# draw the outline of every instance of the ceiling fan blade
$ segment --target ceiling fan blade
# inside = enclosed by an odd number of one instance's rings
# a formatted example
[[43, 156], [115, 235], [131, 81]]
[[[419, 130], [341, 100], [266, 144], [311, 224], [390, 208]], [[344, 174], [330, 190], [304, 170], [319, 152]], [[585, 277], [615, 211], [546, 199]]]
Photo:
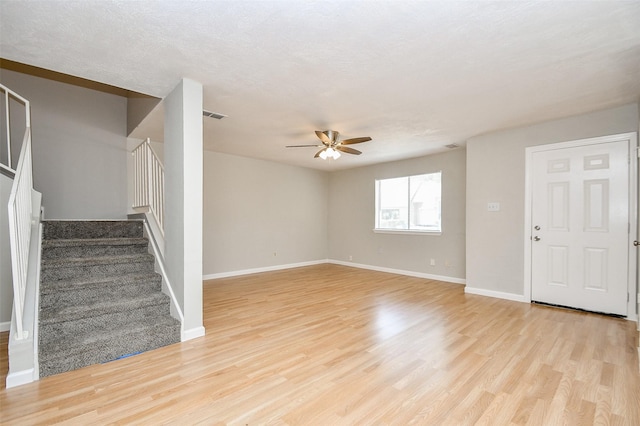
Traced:
[[348, 139], [341, 141], [342, 146], [343, 145], [347, 145], [360, 143], [370, 141], [372, 140], [371, 137], [357, 137], [359, 138], [354, 138]]
[[361, 153], [361, 151], [355, 150], [355, 149], [339, 145], [335, 146], [335, 150], [336, 149], [343, 152], [351, 154], [360, 155]]
[[303, 145], [291, 145], [285, 146], [288, 148], [305, 147], [322, 147], [322, 145], [312, 144], [307, 144]]
[[315, 133], [320, 140], [326, 145], [329, 146], [331, 142], [330, 138], [327, 135], [327, 134], [321, 131], [317, 131], [316, 129]]
[[327, 149], [325, 148], [323, 148], [314, 155], [314, 158], [317, 158], [321, 156], [319, 155]]

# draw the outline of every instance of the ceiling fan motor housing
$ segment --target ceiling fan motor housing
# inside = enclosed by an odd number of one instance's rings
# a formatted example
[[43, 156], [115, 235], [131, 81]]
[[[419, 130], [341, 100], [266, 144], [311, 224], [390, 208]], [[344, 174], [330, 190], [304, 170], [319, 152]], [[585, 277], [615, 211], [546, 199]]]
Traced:
[[327, 131], [322, 132], [326, 134], [330, 141], [330, 145], [332, 146], [336, 144], [339, 136], [339, 132], [331, 130], [325, 130]]

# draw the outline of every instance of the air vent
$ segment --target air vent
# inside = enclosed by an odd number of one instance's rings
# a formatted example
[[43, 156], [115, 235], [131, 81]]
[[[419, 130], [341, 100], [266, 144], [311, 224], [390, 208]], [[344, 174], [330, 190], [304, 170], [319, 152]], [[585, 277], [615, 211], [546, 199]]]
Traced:
[[454, 143], [452, 144], [445, 145], [446, 148], [450, 149], [454, 149], [459, 147], [459, 145]]
[[228, 116], [223, 114], [204, 110], [203, 111], [203, 116], [217, 119], [221, 119], [226, 117]]

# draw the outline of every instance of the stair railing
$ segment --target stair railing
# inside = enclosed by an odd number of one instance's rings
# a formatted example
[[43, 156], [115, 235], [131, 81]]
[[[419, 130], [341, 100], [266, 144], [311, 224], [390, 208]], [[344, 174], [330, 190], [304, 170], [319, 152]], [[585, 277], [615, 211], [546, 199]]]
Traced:
[[133, 209], [148, 208], [155, 220], [163, 236], [164, 236], [164, 168], [161, 162], [151, 146], [150, 139], [148, 138], [132, 151], [132, 155], [134, 159], [134, 196]]
[[[26, 129], [23, 137], [21, 149], [8, 204], [8, 212], [14, 298], [14, 309], [16, 325], [16, 339], [21, 340], [28, 337], [28, 332], [24, 330], [23, 321], [24, 309], [31, 235], [33, 210], [32, 197], [33, 186], [30, 113], [30, 105], [28, 101], [2, 85], [1, 89], [6, 92], [6, 122], [8, 151], [8, 169], [11, 171], [11, 149], [10, 144], [11, 138], [8, 101], [9, 95], [24, 104]], [[3, 163], [2, 168], [7, 168]]]
[[20, 130], [15, 131], [12, 129], [11, 106], [14, 101], [25, 110], [25, 126], [27, 130], [30, 126], [30, 110], [29, 101], [22, 97], [5, 86], [0, 83], [0, 93], [3, 97], [2, 107], [3, 111], [0, 128], [2, 131], [1, 137], [3, 143], [0, 149], [0, 171], [10, 177], [14, 177], [16, 170], [13, 166], [14, 165], [13, 158], [14, 150], [22, 147], [12, 147], [12, 142], [19, 142], [23, 139], [18, 139], [23, 135], [16, 133]]

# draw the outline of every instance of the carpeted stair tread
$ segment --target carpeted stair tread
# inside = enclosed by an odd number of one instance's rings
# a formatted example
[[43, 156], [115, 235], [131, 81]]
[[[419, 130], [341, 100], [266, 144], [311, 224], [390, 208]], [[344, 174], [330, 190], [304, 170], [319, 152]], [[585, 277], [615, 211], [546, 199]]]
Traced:
[[143, 352], [180, 342], [180, 322], [169, 317], [153, 323], [143, 323], [130, 328], [113, 329], [106, 333], [99, 336], [79, 337], [67, 341], [70, 345], [58, 351], [52, 348], [44, 351], [39, 358], [39, 366], [41, 378], [51, 375], [73, 370], [94, 364], [108, 362], [127, 355]]
[[64, 305], [46, 308], [41, 307], [40, 312], [40, 321], [41, 325], [71, 321], [84, 318], [99, 316], [104, 314], [122, 312], [128, 312], [138, 308], [160, 305], [168, 305], [169, 297], [160, 292], [156, 292], [149, 294], [144, 294], [123, 300], [109, 300], [83, 305]]
[[141, 254], [133, 254], [109, 256], [89, 257], [62, 258], [60, 259], [42, 259], [42, 269], [63, 268], [70, 268], [78, 266], [82, 267], [92, 265], [123, 264], [135, 262], [154, 262], [154, 257], [150, 254], [145, 253]]
[[67, 258], [43, 259], [41, 263], [41, 282], [57, 281], [73, 279], [86, 276], [104, 277], [126, 275], [131, 273], [148, 272], [153, 271], [154, 265], [154, 257], [147, 253], [142, 254], [77, 258]]
[[104, 245], [142, 245], [146, 247], [148, 242], [147, 238], [110, 238], [88, 239], [74, 239], [62, 239], [42, 240], [42, 248], [63, 247]]
[[117, 327], [110, 327], [106, 325], [97, 330], [83, 330], [65, 337], [63, 343], [59, 340], [43, 341], [39, 343], [46, 350], [45, 359], [49, 359], [57, 357], [56, 353], [70, 348], [69, 354], [73, 353], [72, 349], [82, 345], [91, 344], [110, 339], [114, 336], [142, 331], [149, 328], [165, 327], [181, 329], [179, 321], [168, 315], [167, 316], [149, 317], [144, 318], [137, 322], [129, 324], [125, 327], [121, 326]]
[[105, 238], [101, 239], [65, 239], [43, 240], [42, 245], [42, 259], [107, 256], [110, 255], [120, 255], [146, 253], [148, 246], [148, 241], [144, 238]]
[[44, 221], [43, 236], [43, 240], [62, 239], [73, 239], [118, 238], [122, 237], [129, 238], [137, 238], [143, 236], [143, 223], [140, 221], [111, 221], [107, 220], [101, 221], [72, 221]]
[[150, 325], [160, 323], [178, 321], [169, 316], [168, 309], [161, 309], [162, 313], [155, 306], [136, 309], [130, 317], [126, 317], [120, 314], [107, 314], [96, 317], [86, 318], [68, 322], [43, 325], [46, 333], [39, 336], [39, 348], [47, 350], [51, 348], [58, 350], [68, 346], [67, 341], [69, 340], [82, 339], [91, 336], [95, 338], [112, 333], [115, 330], [127, 330], [146, 325]]
[[153, 293], [160, 293], [162, 288], [160, 280], [145, 280], [137, 282], [135, 285], [122, 285], [113, 283], [103, 286], [93, 286], [70, 290], [46, 293], [41, 295], [40, 306], [41, 311], [46, 311], [54, 308], [59, 309], [74, 306], [85, 306], [89, 307], [107, 303], [115, 303], [124, 299], [132, 300], [134, 298]]
[[127, 312], [118, 312], [106, 313], [102, 315], [83, 318], [70, 321], [40, 324], [41, 333], [39, 339], [40, 343], [44, 345], [47, 343], [58, 340], [63, 341], [68, 336], [72, 336], [79, 333], [91, 332], [100, 333], [113, 329], [125, 329], [134, 324], [149, 318], [159, 318], [165, 316], [170, 316], [170, 307], [168, 303], [164, 305], [155, 305], [139, 307]]
[[147, 272], [132, 273], [118, 276], [96, 277], [92, 277], [82, 276], [66, 280], [50, 281], [42, 281], [40, 285], [41, 295], [50, 293], [54, 293], [70, 291], [76, 291], [81, 289], [97, 288], [115, 286], [134, 286], [140, 283], [150, 281], [156, 282], [160, 285], [162, 278], [158, 273], [153, 271]]

